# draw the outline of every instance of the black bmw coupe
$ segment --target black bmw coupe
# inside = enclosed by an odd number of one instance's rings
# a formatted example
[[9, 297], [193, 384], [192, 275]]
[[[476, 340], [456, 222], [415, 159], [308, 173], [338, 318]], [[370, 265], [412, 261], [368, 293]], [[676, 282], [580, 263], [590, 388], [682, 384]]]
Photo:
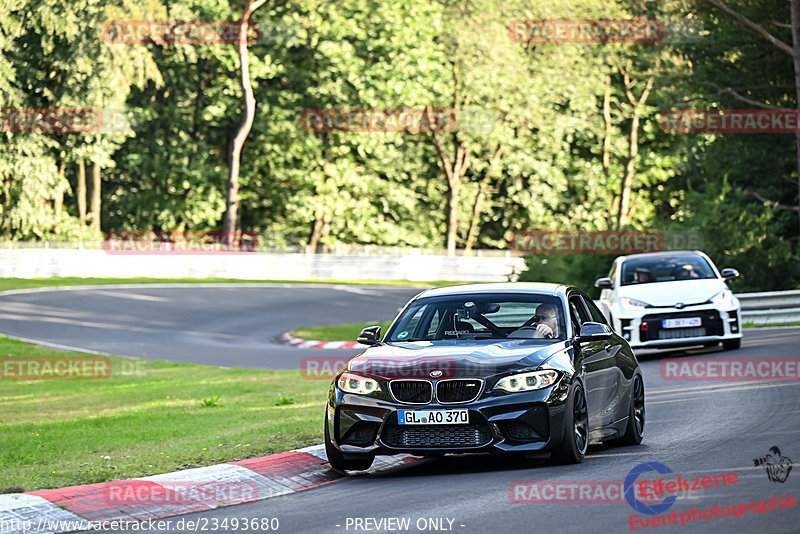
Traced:
[[642, 441], [645, 418], [644, 385], [638, 361], [627, 342], [611, 330], [605, 317], [590, 299], [575, 286], [534, 283], [470, 284], [422, 291], [404, 307], [382, 338], [379, 326], [364, 329], [357, 341], [370, 346], [337, 374], [330, 387], [325, 420], [326, 451], [331, 466], [338, 471], [368, 469], [377, 454], [408, 453], [420, 456], [475, 452], [516, 453], [568, 463], [582, 462], [590, 442], [611, 442], [634, 446]]

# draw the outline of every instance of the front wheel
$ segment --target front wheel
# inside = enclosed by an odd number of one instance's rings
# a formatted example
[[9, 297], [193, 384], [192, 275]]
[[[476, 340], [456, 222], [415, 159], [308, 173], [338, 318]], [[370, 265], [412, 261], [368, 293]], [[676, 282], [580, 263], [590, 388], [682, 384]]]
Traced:
[[553, 454], [553, 458], [557, 463], [568, 464], [580, 463], [584, 458], [588, 445], [588, 410], [585, 396], [581, 383], [577, 382], [567, 402], [564, 424], [564, 435], [561, 445]]
[[736, 338], [738, 339], [724, 340], [722, 342], [724, 350], [735, 350], [740, 348], [741, 344], [741, 338]]
[[329, 426], [327, 413], [326, 412], [324, 428], [325, 434], [325, 448], [328, 461], [332, 469], [344, 474], [345, 471], [363, 471], [370, 468], [374, 460], [374, 454], [363, 454], [356, 458], [349, 457], [345, 458], [344, 454], [334, 446], [329, 437]]

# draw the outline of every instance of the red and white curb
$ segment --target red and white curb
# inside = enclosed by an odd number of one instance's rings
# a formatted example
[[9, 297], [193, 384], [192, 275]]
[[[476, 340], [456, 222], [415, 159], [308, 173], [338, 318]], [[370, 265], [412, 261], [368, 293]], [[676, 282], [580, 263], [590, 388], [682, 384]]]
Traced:
[[[35, 533], [46, 534], [62, 533], [110, 527], [112, 522], [143, 521], [261, 500], [308, 489], [347, 478], [329, 468], [323, 444], [264, 457], [134, 479], [13, 494], [0, 495], [0, 534]], [[416, 457], [408, 455], [378, 456], [367, 474], [385, 471], [413, 461]]]
[[294, 337], [288, 332], [287, 332], [277, 337], [278, 342], [300, 348], [306, 349], [310, 348], [319, 349], [351, 349], [361, 347], [361, 344], [357, 342], [345, 341], [327, 341], [307, 340]]

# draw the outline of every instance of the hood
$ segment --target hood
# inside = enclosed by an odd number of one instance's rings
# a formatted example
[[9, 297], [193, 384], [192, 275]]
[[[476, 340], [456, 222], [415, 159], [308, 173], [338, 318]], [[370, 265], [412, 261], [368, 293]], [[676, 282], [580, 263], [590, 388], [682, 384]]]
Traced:
[[401, 343], [396, 341], [386, 345], [372, 347], [348, 362], [348, 370], [358, 373], [385, 379], [432, 378], [443, 379], [457, 377], [488, 377], [495, 374], [538, 367], [546, 360], [556, 353], [566, 349], [566, 342], [544, 342], [540, 340], [514, 339], [516, 340], [498, 340], [488, 344], [485, 340], [445, 340], [433, 342], [425, 341]]
[[699, 280], [688, 280], [639, 284], [620, 286], [618, 292], [619, 296], [639, 300], [653, 306], [671, 306], [679, 302], [686, 304], [699, 304], [705, 302], [722, 290], [729, 289], [722, 279], [701, 279]]

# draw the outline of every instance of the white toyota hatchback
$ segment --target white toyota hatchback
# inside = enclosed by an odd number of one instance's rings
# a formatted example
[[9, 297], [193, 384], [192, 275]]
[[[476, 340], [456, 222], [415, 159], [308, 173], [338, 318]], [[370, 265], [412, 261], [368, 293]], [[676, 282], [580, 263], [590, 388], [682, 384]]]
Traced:
[[700, 345], [713, 346], [722, 341], [724, 350], [739, 349], [742, 337], [740, 303], [727, 286], [725, 281], [739, 276], [737, 269], [727, 268], [720, 272], [709, 258], [701, 251], [671, 251], [622, 256], [615, 259], [608, 276], [597, 280], [595, 286], [602, 289], [599, 306], [609, 319], [615, 331], [622, 335], [633, 348], [671, 348]]

